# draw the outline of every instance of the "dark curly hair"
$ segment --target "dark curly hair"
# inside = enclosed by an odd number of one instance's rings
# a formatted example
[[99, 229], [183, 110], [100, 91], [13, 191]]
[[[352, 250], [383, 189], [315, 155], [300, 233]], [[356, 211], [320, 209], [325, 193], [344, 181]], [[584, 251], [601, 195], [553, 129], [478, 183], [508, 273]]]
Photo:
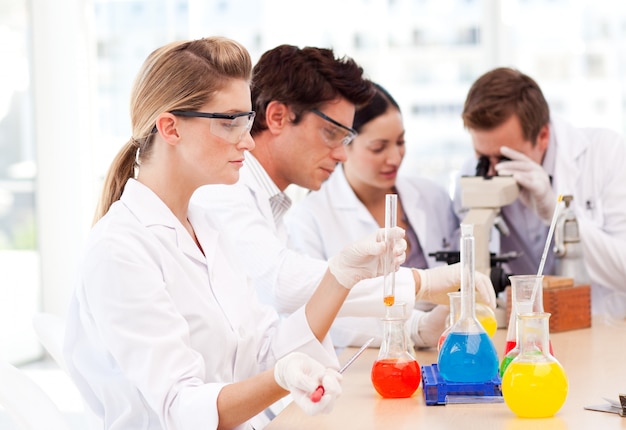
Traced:
[[289, 106], [296, 115], [293, 123], [298, 123], [303, 112], [339, 97], [344, 98], [358, 107], [368, 102], [374, 94], [374, 88], [371, 82], [364, 77], [363, 69], [352, 59], [348, 57], [337, 58], [331, 49], [311, 47], [300, 48], [290, 45], [281, 45], [264, 53], [254, 67], [252, 73], [251, 95], [253, 108], [257, 113], [251, 132], [252, 136], [267, 128], [265, 112], [270, 101], [279, 101]]

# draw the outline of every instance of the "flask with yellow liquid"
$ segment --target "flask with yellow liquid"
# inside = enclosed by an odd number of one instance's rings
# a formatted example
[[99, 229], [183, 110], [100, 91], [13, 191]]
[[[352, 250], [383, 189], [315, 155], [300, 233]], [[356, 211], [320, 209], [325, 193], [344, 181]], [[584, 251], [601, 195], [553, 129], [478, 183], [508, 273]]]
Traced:
[[563, 405], [566, 399], [568, 391], [568, 381], [565, 371], [556, 358], [550, 353], [549, 342], [549, 320], [550, 314], [545, 312], [537, 313], [532, 312], [518, 314], [519, 346], [520, 352], [508, 365], [502, 378], [502, 392], [505, 403], [517, 416], [525, 418], [545, 418], [550, 417], [557, 413]]

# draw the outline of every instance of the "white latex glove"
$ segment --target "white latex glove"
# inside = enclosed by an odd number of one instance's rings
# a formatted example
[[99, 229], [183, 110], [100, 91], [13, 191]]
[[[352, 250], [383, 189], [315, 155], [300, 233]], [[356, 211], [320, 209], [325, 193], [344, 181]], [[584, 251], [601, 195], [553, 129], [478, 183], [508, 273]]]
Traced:
[[[416, 296], [416, 300], [421, 300], [443, 305], [449, 304], [448, 292], [458, 291], [460, 287], [461, 267], [461, 263], [456, 263], [451, 265], [440, 266], [428, 269], [416, 269], [421, 279], [421, 283], [420, 288]], [[480, 272], [475, 272], [475, 278], [476, 300], [483, 302], [495, 310], [496, 304], [495, 290], [488, 276]]]
[[523, 204], [533, 210], [546, 224], [550, 224], [557, 201], [557, 197], [551, 186], [550, 179], [548, 174], [541, 165], [535, 162], [522, 153], [505, 146], [500, 147], [500, 153], [511, 161], [502, 161], [495, 165], [495, 169], [499, 175], [504, 176], [508, 175], [513, 177], [520, 187], [520, 198]]
[[[331, 258], [328, 262], [329, 270], [341, 285], [348, 289], [352, 288], [355, 284], [364, 279], [382, 276], [384, 267], [383, 262], [385, 251], [385, 229], [381, 228], [364, 239], [346, 247], [337, 255]], [[393, 260], [391, 264], [391, 270], [396, 271], [405, 260], [407, 243], [404, 237], [405, 231], [399, 227], [390, 228], [388, 238], [393, 244]]]
[[424, 312], [416, 313], [411, 320], [410, 334], [415, 346], [419, 348], [436, 347], [441, 335], [446, 328], [446, 324], [449, 319], [449, 306], [443, 305], [437, 305], [432, 310]]
[[[279, 386], [290, 392], [296, 404], [308, 415], [315, 415], [321, 413], [329, 413], [333, 408], [335, 399], [340, 396], [342, 375], [335, 370], [326, 368], [314, 359], [301, 352], [293, 352], [278, 360], [274, 368], [274, 377]], [[311, 400], [311, 396], [320, 384], [324, 389], [324, 393], [317, 402]]]

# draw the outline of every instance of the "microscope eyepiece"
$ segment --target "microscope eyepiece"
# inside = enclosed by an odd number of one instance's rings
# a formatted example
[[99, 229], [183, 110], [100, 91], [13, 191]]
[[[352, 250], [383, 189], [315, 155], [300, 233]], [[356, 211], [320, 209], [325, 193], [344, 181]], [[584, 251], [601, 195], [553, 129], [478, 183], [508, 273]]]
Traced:
[[[484, 155], [479, 157], [476, 167], [476, 171], [475, 176], [479, 176], [484, 178], [488, 178], [493, 175], [489, 175], [490, 165], [490, 158]], [[506, 157], [502, 156], [498, 158], [498, 163], [502, 161], [511, 161]]]
[[486, 156], [481, 156], [478, 160], [476, 167], [476, 171], [475, 176], [487, 177], [488, 175], [490, 163], [489, 158]]

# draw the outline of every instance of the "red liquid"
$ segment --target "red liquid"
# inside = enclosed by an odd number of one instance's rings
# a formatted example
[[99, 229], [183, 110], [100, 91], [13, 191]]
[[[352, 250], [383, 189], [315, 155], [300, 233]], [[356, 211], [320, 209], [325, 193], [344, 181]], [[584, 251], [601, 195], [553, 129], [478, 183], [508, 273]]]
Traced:
[[396, 359], [383, 359], [375, 362], [372, 368], [371, 375], [371, 379], [375, 389], [383, 398], [404, 398], [409, 397], [416, 391], [420, 384], [421, 378], [421, 373], [417, 361], [399, 361]]
[[516, 340], [507, 340], [505, 346], [505, 348], [504, 355], [508, 354], [511, 350], [515, 348], [516, 344]]
[[446, 334], [442, 334], [439, 339], [437, 347], [437, 351], [439, 352], [440, 351], [443, 344], [445, 340], [446, 336]]
[[[505, 355], [510, 351], [515, 348], [516, 344], [516, 340], [509, 340], [506, 342], [504, 355]], [[552, 344], [550, 339], [549, 344], [550, 354], [554, 356], [554, 354]]]

